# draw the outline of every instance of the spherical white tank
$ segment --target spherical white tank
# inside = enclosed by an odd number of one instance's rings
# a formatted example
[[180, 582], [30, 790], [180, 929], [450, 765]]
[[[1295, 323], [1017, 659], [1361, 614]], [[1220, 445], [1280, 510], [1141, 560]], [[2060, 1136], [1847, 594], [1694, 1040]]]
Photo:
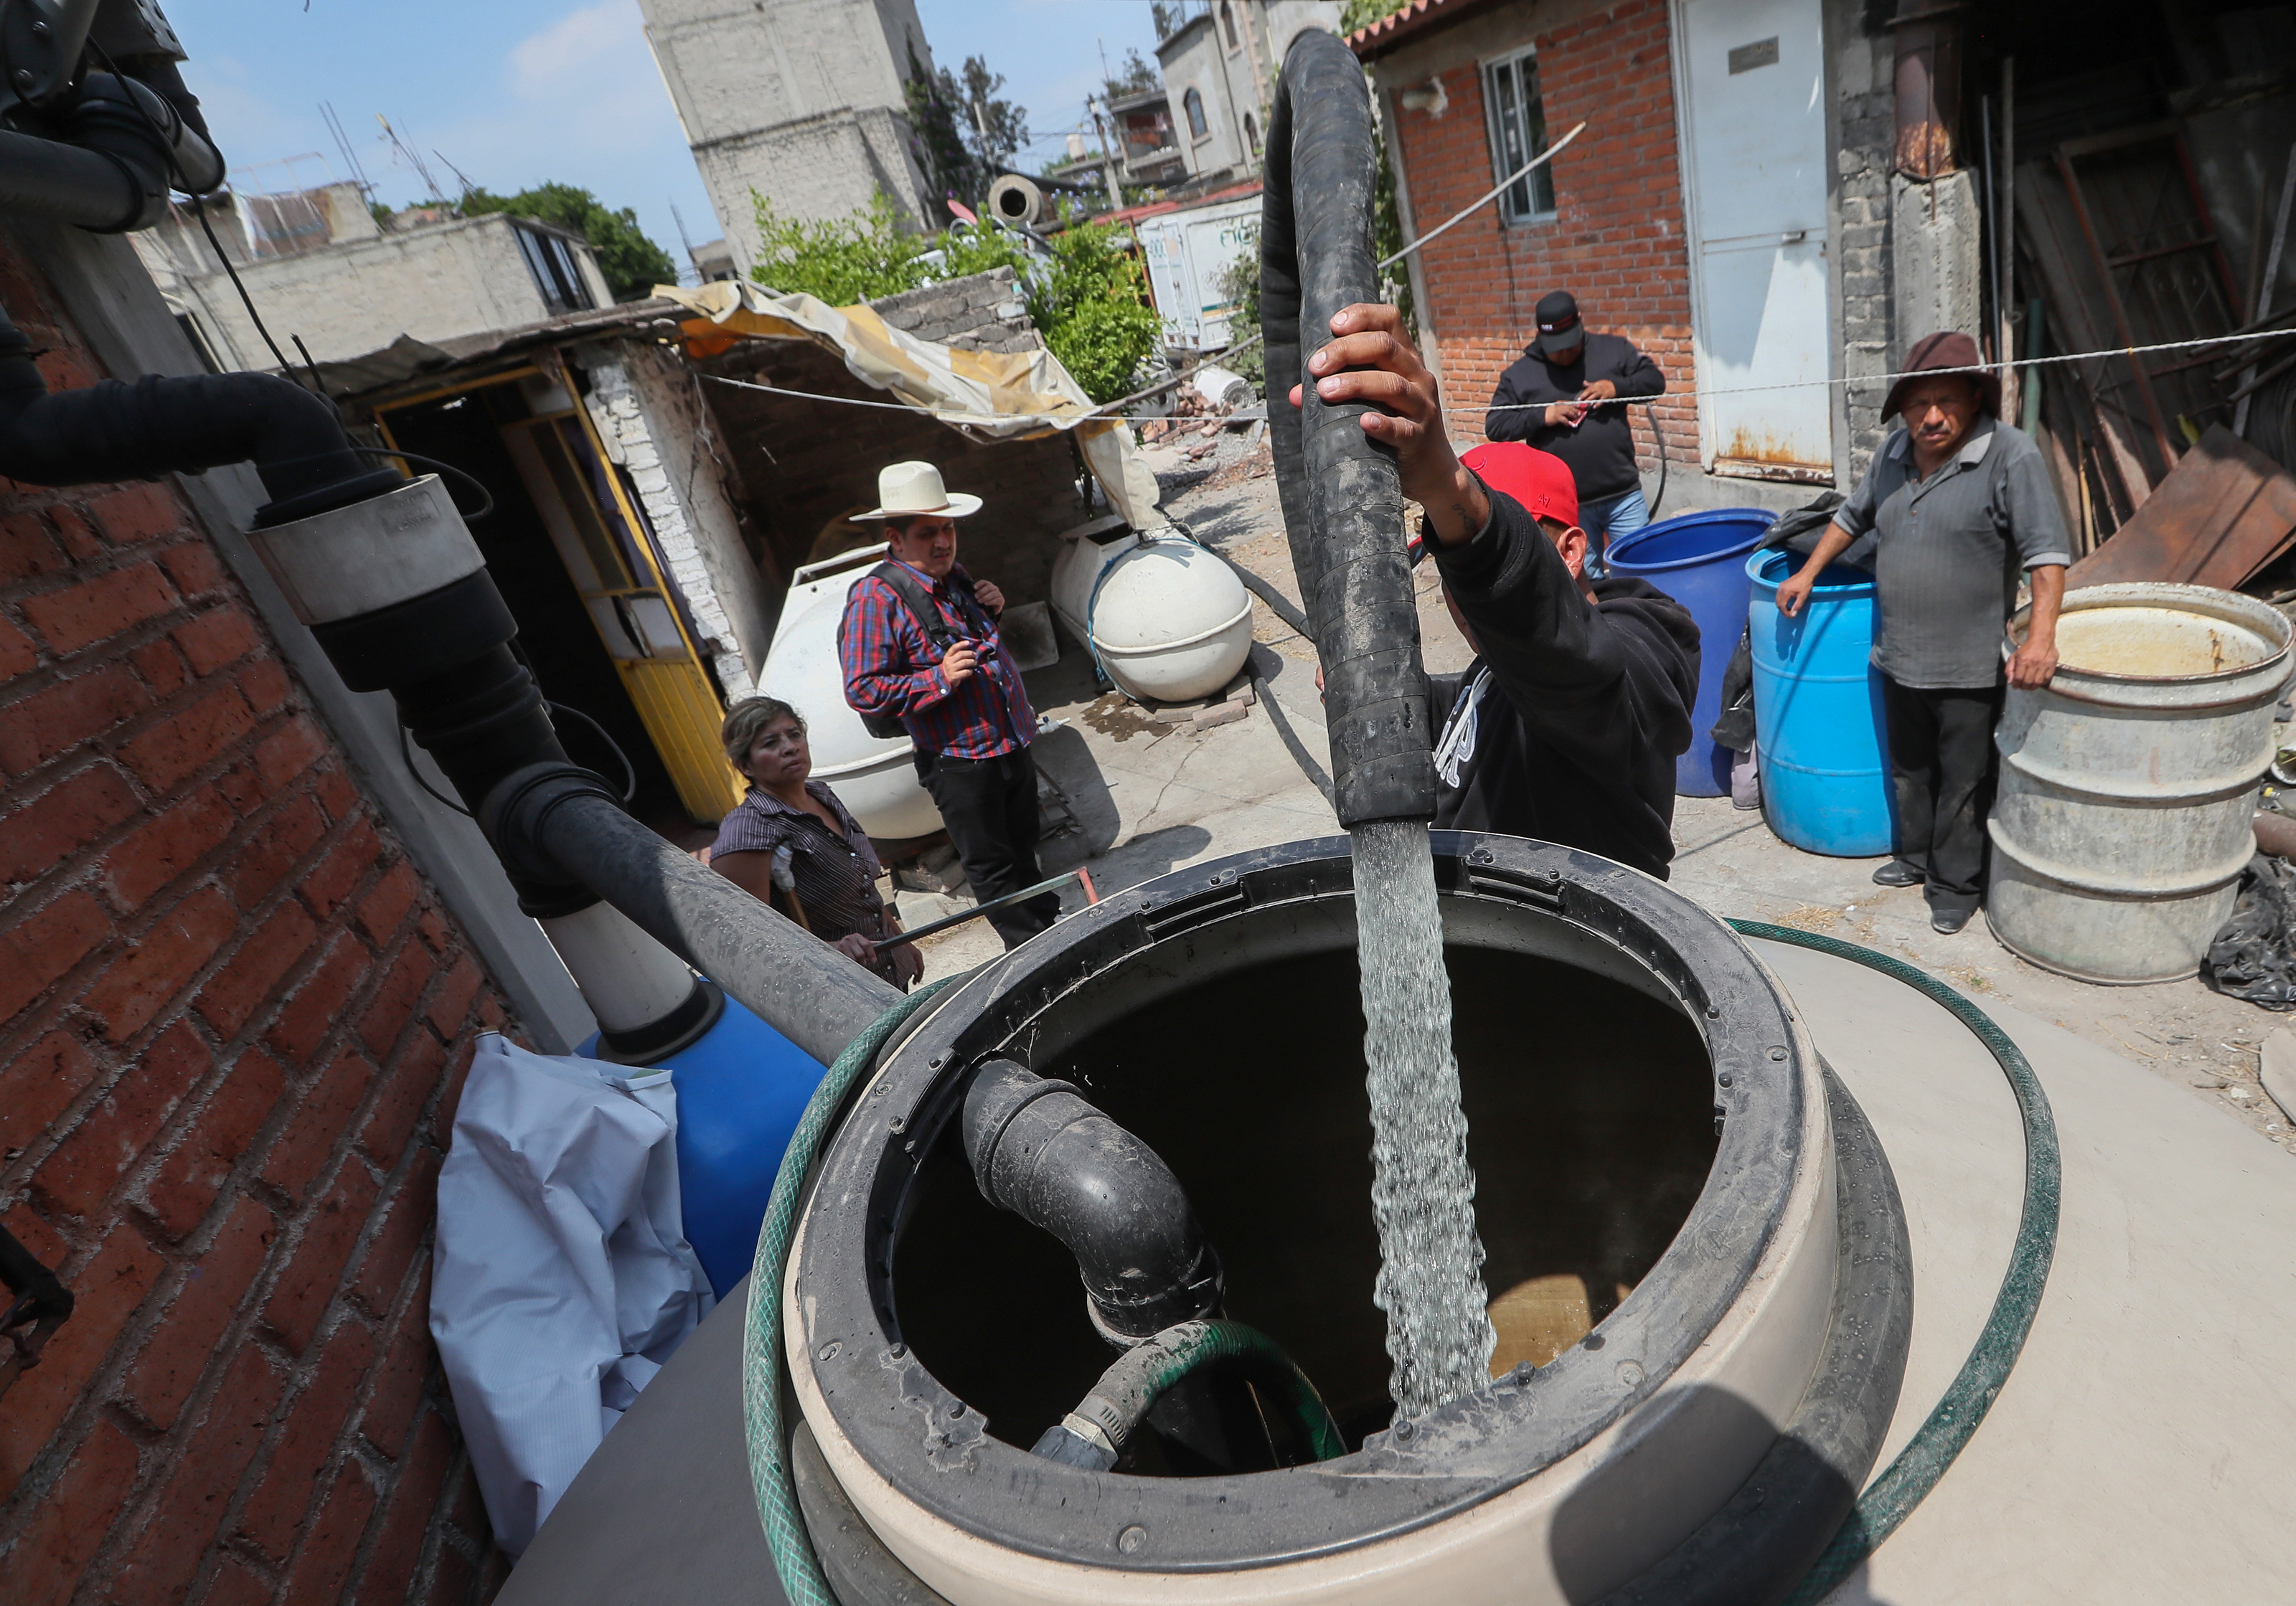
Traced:
[[874, 545], [799, 569], [790, 591], [758, 684], [761, 693], [788, 701], [807, 722], [813, 762], [812, 777], [829, 785], [873, 839], [897, 840], [924, 836], [941, 828], [940, 815], [915, 772], [910, 737], [873, 737], [845, 700], [836, 637], [849, 590], [884, 554]]
[[1247, 659], [1251, 643], [1251, 610], [1243, 586], [1225, 561], [1169, 526], [1141, 534], [1110, 519], [1073, 532], [1056, 563], [1053, 578], [1053, 605], [1072, 634], [1090, 644], [1111, 681], [1135, 699], [1180, 703], [1216, 694], [1232, 683]]

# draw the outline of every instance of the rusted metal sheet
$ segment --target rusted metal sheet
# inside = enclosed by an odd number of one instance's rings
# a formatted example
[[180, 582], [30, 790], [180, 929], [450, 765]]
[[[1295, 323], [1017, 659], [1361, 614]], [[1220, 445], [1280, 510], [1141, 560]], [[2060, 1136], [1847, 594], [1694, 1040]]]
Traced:
[[2067, 583], [2075, 587], [2113, 582], [2160, 581], [2235, 588], [2296, 543], [2296, 477], [2219, 425], [2211, 426], [2128, 521], [2096, 551], [2071, 566]]

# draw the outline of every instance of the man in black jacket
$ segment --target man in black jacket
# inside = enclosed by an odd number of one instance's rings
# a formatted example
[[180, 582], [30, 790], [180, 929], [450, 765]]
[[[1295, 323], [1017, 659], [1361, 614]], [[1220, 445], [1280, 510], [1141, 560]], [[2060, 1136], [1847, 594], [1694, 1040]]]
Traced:
[[1560, 457], [1570, 470], [1578, 492], [1579, 520], [1591, 538], [1587, 573], [1596, 579], [1607, 573], [1606, 553], [1612, 541], [1650, 522], [1636, 457], [1629, 409], [1615, 398], [1656, 397], [1666, 390], [1663, 373], [1623, 336], [1587, 333], [1571, 294], [1555, 291], [1537, 304], [1538, 337], [1501, 378], [1485, 421], [1485, 435], [1491, 441], [1521, 441]]
[[1551, 840], [1603, 856], [1662, 879], [1671, 857], [1675, 760], [1690, 745], [1700, 636], [1690, 612], [1641, 579], [1585, 579], [1586, 540], [1569, 471], [1554, 457], [1518, 444], [1479, 447], [1463, 464], [1447, 438], [1437, 386], [1406, 339], [1394, 307], [1356, 304], [1332, 318], [1334, 339], [1308, 360], [1322, 400], [1375, 402], [1360, 427], [1397, 449], [1404, 493], [1427, 510], [1422, 537], [1443, 578], [1447, 602], [1478, 655], [1464, 676], [1436, 678], [1431, 709], [1439, 716], [1438, 827], [1488, 831]]

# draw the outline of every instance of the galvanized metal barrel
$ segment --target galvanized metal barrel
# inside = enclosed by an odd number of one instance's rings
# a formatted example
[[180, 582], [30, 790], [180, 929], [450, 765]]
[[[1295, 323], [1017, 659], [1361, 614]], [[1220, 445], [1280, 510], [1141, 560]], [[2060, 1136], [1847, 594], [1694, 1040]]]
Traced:
[[[2233, 906], [2239, 873], [2254, 851], [2251, 820], [2260, 782], [2272, 758], [2275, 705], [2290, 676], [2292, 626], [2277, 610], [2238, 594], [2197, 586], [2131, 582], [2070, 591], [2058, 627], [2059, 669], [2044, 690], [2009, 689], [1996, 736], [2002, 764], [1988, 828], [1994, 849], [1986, 914], [1996, 938], [2032, 963], [2082, 979], [2122, 985], [2187, 978]], [[2011, 620], [2005, 656], [2022, 639], [2030, 610]]]

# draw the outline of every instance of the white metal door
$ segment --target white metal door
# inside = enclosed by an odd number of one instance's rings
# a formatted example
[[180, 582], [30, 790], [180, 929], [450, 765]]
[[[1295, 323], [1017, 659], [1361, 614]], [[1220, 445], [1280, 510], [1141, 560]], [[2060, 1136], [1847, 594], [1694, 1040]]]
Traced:
[[1702, 460], [1716, 473], [1831, 482], [1832, 471], [1829, 307], [1822, 0], [1677, 0], [1675, 37], [1685, 196], [1693, 266], [1693, 305]]

